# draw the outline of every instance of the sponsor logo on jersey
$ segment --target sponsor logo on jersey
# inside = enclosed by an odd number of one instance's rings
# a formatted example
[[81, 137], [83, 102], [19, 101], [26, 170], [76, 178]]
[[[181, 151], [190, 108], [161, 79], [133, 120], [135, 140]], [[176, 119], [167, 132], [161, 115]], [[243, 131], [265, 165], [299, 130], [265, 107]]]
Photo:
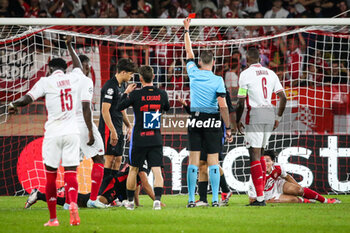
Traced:
[[144, 117], [143, 128], [146, 129], [160, 129], [161, 125], [161, 113], [158, 111], [154, 112], [144, 112]]

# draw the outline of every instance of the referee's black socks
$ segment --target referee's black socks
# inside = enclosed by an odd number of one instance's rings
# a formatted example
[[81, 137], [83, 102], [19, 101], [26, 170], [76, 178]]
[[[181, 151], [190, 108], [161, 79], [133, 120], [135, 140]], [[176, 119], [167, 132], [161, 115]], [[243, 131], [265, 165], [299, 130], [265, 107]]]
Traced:
[[162, 187], [154, 187], [155, 199], [155, 200], [159, 200], [160, 202], [161, 198], [161, 197], [163, 189]]

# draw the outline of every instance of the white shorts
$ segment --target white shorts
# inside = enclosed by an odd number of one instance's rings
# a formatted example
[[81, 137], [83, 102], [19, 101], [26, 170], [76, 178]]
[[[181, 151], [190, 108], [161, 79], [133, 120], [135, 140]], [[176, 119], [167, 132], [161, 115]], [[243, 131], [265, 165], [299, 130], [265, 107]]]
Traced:
[[73, 134], [69, 135], [66, 135], [54, 137], [46, 138], [44, 137], [42, 149], [43, 161], [47, 166], [54, 168], [59, 168], [60, 164], [64, 167], [77, 166], [80, 164], [79, 159], [79, 151], [80, 139], [78, 134]]
[[274, 198], [277, 199], [279, 198], [282, 193], [283, 195], [283, 187], [286, 181], [285, 179], [277, 179], [274, 184], [274, 186], [271, 190], [267, 191], [264, 191], [264, 197], [265, 201], [269, 200]]
[[245, 128], [245, 144], [247, 148], [253, 147], [254, 148], [265, 148], [268, 144], [273, 128], [274, 125], [268, 124], [255, 124], [251, 125], [246, 125]]
[[78, 126], [80, 134], [80, 147], [81, 157], [85, 156], [87, 158], [91, 158], [97, 155], [104, 155], [104, 146], [102, 138], [95, 124], [92, 124], [93, 128], [92, 127], [93, 131], [94, 138], [95, 140], [93, 145], [89, 146], [88, 147], [87, 143], [89, 140], [89, 133], [88, 129], [85, 124], [79, 124]]

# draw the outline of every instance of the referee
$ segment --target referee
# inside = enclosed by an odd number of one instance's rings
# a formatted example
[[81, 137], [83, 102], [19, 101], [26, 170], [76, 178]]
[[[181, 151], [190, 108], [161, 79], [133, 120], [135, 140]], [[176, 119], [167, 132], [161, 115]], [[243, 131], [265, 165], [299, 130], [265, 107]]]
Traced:
[[163, 164], [163, 157], [162, 136], [160, 131], [161, 123], [161, 113], [170, 109], [167, 93], [153, 86], [154, 73], [152, 67], [148, 66], [142, 66], [139, 71], [140, 75], [140, 80], [143, 88], [139, 90], [133, 90], [136, 88], [136, 84], [129, 85], [122, 96], [117, 108], [119, 112], [133, 105], [133, 108], [135, 117], [133, 130], [130, 143], [129, 158], [130, 165], [129, 175], [127, 181], [127, 190], [128, 202], [125, 207], [129, 210], [134, 210], [134, 195], [136, 188], [136, 177], [140, 168], [142, 168], [145, 160], [146, 160], [154, 175], [154, 187], [155, 199], [153, 205], [153, 209], [158, 210], [162, 209], [160, 200], [163, 189], [163, 179], [161, 171], [161, 167]]
[[220, 176], [218, 156], [221, 149], [221, 143], [222, 135], [220, 114], [226, 126], [226, 138], [230, 143], [232, 140], [231, 130], [228, 110], [225, 97], [226, 91], [222, 77], [215, 75], [212, 71], [214, 63], [214, 57], [211, 51], [201, 51], [199, 62], [200, 67], [199, 69], [194, 61], [194, 54], [192, 50], [191, 42], [189, 34], [190, 19], [186, 18], [184, 21], [185, 45], [187, 60], [187, 70], [190, 81], [191, 118], [188, 127], [188, 139], [189, 143], [188, 147], [190, 152], [189, 161], [189, 165], [187, 171], [187, 182], [189, 195], [188, 208], [195, 207], [195, 191], [200, 155], [202, 148], [207, 152], [207, 161], [209, 168], [209, 176], [211, 183], [213, 196], [212, 199], [212, 207], [219, 207], [218, 196], [220, 180]]

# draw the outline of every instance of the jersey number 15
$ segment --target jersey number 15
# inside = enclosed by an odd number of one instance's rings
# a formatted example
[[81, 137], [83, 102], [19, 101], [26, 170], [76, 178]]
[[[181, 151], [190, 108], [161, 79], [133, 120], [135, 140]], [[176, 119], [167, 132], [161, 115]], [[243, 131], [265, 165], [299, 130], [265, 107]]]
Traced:
[[61, 89], [60, 95], [61, 103], [62, 112], [67, 111], [73, 110], [72, 109], [73, 102], [71, 92], [71, 88], [66, 88], [68, 89]]

